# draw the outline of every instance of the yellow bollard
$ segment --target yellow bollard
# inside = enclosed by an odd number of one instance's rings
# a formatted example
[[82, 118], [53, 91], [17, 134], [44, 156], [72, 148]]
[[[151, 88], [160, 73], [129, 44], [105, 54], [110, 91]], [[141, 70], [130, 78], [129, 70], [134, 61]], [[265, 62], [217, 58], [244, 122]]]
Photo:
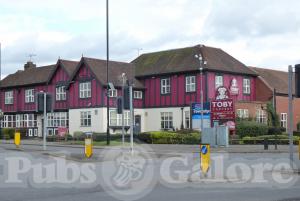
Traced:
[[19, 131], [16, 131], [14, 137], [14, 142], [17, 148], [19, 148], [21, 141], [21, 135]]
[[298, 146], [299, 158], [300, 161], [300, 141], [299, 139]]
[[210, 145], [208, 144], [203, 144], [201, 145], [200, 146], [200, 164], [201, 162], [200, 166], [203, 173], [206, 174], [208, 171], [210, 167]]
[[86, 138], [85, 141], [85, 155], [88, 159], [89, 158], [91, 157], [93, 153], [93, 149], [92, 140], [91, 138]]

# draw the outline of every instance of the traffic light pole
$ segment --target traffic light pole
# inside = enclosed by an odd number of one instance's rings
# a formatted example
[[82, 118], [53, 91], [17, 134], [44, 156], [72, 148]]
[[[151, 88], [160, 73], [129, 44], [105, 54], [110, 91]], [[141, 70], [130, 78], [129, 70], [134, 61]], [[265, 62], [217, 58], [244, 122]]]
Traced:
[[124, 87], [126, 83], [126, 81], [125, 74], [122, 74], [122, 94], [123, 92], [122, 97], [122, 143], [124, 147], [125, 139], [125, 127], [124, 123], [125, 125], [124, 118]]
[[289, 155], [290, 161], [290, 165], [293, 171], [293, 102], [292, 87], [293, 73], [293, 69], [291, 65], [289, 65], [288, 70], [288, 89], [289, 103], [288, 107], [289, 115], [288, 123], [289, 123], [288, 127], [289, 141], [289, 151], [290, 157]]
[[43, 149], [45, 152], [47, 147], [46, 143], [47, 129], [47, 103], [46, 105], [47, 101], [47, 95], [44, 91], [44, 112], [43, 110], [44, 114], [43, 112], [44, 120], [44, 128], [43, 132], [44, 130], [43, 139]]
[[130, 137], [131, 151], [133, 154], [133, 136], [134, 120], [133, 105], [133, 91], [132, 86], [131, 84], [129, 88], [130, 104]]

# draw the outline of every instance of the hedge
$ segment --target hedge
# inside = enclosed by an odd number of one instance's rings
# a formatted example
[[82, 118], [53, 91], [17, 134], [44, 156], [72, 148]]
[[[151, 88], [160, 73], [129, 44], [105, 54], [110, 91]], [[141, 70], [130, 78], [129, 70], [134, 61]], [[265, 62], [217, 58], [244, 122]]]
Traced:
[[14, 138], [15, 130], [16, 129], [10, 128], [2, 128], [1, 131], [1, 138], [4, 139], [12, 139]]
[[138, 135], [138, 139], [146, 143], [157, 144], [199, 144], [200, 140], [200, 136], [199, 132], [191, 132], [187, 134], [177, 133], [179, 132], [160, 131], [156, 131], [154, 132], [150, 132], [142, 133]]
[[254, 137], [264, 135], [268, 135], [269, 131], [268, 126], [264, 124], [259, 123], [252, 121], [241, 121], [237, 123], [236, 130], [237, 135], [241, 138], [242, 138], [246, 136]]

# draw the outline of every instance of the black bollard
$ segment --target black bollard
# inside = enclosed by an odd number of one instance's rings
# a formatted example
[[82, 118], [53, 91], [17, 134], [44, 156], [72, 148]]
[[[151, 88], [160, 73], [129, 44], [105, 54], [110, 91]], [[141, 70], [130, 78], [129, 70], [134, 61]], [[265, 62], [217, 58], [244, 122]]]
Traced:
[[268, 139], [266, 137], [264, 140], [264, 150], [268, 150]]

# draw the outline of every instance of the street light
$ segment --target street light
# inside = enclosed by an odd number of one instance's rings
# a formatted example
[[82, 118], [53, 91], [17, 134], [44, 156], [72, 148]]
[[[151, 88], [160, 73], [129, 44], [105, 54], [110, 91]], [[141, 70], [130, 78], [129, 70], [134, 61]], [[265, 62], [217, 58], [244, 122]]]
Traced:
[[204, 60], [201, 54], [199, 54], [201, 53], [197, 54], [196, 53], [195, 58], [199, 60], [200, 68], [199, 67], [200, 73], [200, 93], [201, 109], [201, 132], [203, 132], [203, 65], [204, 61], [203, 63]]

